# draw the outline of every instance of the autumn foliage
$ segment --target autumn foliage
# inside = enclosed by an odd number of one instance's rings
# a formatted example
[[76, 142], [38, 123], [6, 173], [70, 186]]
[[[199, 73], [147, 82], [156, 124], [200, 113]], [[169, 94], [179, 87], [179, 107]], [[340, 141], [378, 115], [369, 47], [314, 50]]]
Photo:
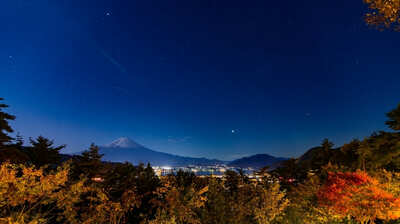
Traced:
[[124, 217], [124, 213], [130, 209], [130, 205], [123, 201], [119, 202], [112, 202], [106, 193], [100, 189], [90, 185], [85, 184], [85, 178], [73, 183], [68, 183], [69, 168], [67, 164], [51, 173], [46, 174], [42, 168], [37, 169], [32, 167], [7, 163], [3, 163], [0, 167], [0, 223], [30, 224], [43, 223], [122, 223]]
[[400, 17], [400, 0], [363, 0], [368, 5], [369, 11], [366, 13], [365, 18], [367, 24], [377, 27], [379, 29], [389, 28], [393, 28], [399, 31]]
[[394, 131], [374, 133], [361, 141], [356, 139], [336, 149], [329, 140], [324, 140], [321, 146], [311, 149], [300, 158], [288, 160], [272, 172], [265, 168], [255, 173], [260, 179], [252, 179], [240, 172], [228, 170], [222, 178], [206, 177], [199, 177], [194, 174], [182, 171], [167, 176], [157, 177], [150, 164], [108, 163], [104, 162], [97, 146], [92, 144], [89, 149], [78, 155], [70, 156], [68, 160], [61, 159], [66, 156], [59, 153], [62, 146], [54, 146], [54, 142], [40, 136], [30, 141], [32, 146], [24, 146], [23, 140], [17, 136], [14, 140], [6, 134], [12, 131], [6, 121], [15, 118], [1, 111], [5, 106], [0, 103], [0, 133], [4, 133], [0, 139], [0, 224], [37, 224], [41, 223], [102, 224], [110, 223], [167, 224], [297, 224], [381, 223], [385, 224], [400, 223], [400, 106], [387, 114], [389, 119], [386, 124]]
[[[47, 172], [42, 168], [5, 162], [0, 165], [0, 223], [16, 224], [61, 223], [82, 223], [86, 224], [99, 223], [130, 223], [127, 216], [140, 209], [144, 195], [138, 195], [136, 189], [125, 189], [121, 197], [114, 201], [107, 191], [97, 183], [83, 177], [74, 182], [70, 177], [70, 167], [67, 163], [53, 171]], [[188, 182], [184, 185], [177, 179], [181, 176], [171, 176], [161, 178], [161, 184], [156, 189], [150, 203], [151, 207], [156, 208], [156, 212], [152, 214], [151, 212], [143, 214], [140, 223], [157, 224], [199, 224], [204, 223], [204, 215], [208, 215], [209, 220], [215, 220], [213, 210], [217, 208], [208, 202], [209, 194], [215, 194], [215, 188], [210, 190], [208, 180], [204, 183]], [[246, 183], [239, 180], [240, 185], [234, 185], [232, 189], [223, 187], [224, 181], [214, 182], [222, 192], [218, 192], [224, 195], [224, 200], [218, 201], [217, 206], [225, 207], [229, 214], [223, 218], [237, 221], [232, 223], [243, 223], [268, 224], [284, 213], [288, 201], [277, 183], [267, 186], [262, 184]]]
[[364, 172], [358, 171], [356, 172], [335, 172], [337, 173], [330, 172], [327, 181], [321, 188], [318, 193], [319, 204], [322, 206], [327, 208], [339, 215], [344, 217], [348, 216], [353, 218], [361, 223], [372, 223], [378, 218], [382, 220], [388, 220], [400, 218], [400, 198], [387, 191], [384, 186], [376, 179]]

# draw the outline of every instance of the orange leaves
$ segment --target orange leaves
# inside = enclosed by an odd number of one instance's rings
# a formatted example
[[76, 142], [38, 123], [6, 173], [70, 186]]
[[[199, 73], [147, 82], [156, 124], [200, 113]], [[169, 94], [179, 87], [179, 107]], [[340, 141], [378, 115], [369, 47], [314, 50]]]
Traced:
[[44, 215], [37, 212], [37, 209], [50, 203], [56, 201], [56, 196], [67, 181], [68, 169], [65, 167], [60, 168], [56, 173], [46, 175], [43, 173], [43, 169], [35, 169], [32, 167], [26, 167], [22, 165], [15, 165], [8, 163], [3, 163], [0, 167], [0, 213], [1, 217], [6, 217], [0, 220], [11, 220], [18, 223], [33, 222], [40, 220], [45, 220]]
[[7, 163], [2, 163], [0, 167], [0, 223], [45, 223], [52, 219], [56, 219], [62, 223], [116, 223], [123, 223], [123, 219], [126, 212], [139, 204], [135, 192], [131, 191], [126, 191], [121, 202], [117, 202], [111, 201], [107, 194], [100, 188], [91, 185], [85, 186], [86, 179], [82, 179], [74, 183], [67, 183], [68, 179], [69, 168], [67, 165], [58, 168], [56, 172], [46, 174], [40, 169]]
[[26, 203], [32, 204], [41, 201], [45, 201], [54, 195], [67, 180], [68, 171], [65, 169], [59, 169], [59, 173], [44, 175], [42, 169], [35, 169], [31, 167], [26, 167], [22, 165], [14, 165], [7, 163], [5, 163], [0, 166], [0, 206], [4, 203], [8, 203], [12, 206], [22, 205]]
[[330, 173], [327, 181], [325, 185], [321, 189], [318, 194], [318, 197], [324, 201], [341, 201], [346, 200], [359, 190], [358, 186], [372, 182], [371, 181], [367, 174], [361, 173], [343, 173], [339, 172], [337, 173]]
[[377, 218], [384, 219], [386, 220], [399, 218], [400, 204], [400, 198], [395, 197], [392, 193], [388, 192], [382, 184], [376, 179], [369, 176], [364, 172], [359, 171], [350, 173], [351, 172], [344, 173], [340, 172], [334, 173], [329, 173], [328, 179], [317, 194], [320, 207], [321, 206], [327, 208], [336, 214], [345, 217], [347, 214], [354, 218], [361, 223], [372, 222]]
[[378, 29], [389, 28], [394, 25], [397, 30], [400, 22], [400, 0], [364, 0], [364, 3], [368, 5], [370, 12], [366, 13], [365, 18], [366, 24], [374, 26], [378, 28]]
[[196, 224], [200, 223], [199, 217], [196, 213], [196, 210], [204, 206], [207, 200], [206, 194], [208, 191], [208, 186], [198, 190], [192, 185], [187, 187], [177, 186], [175, 177], [167, 177], [162, 179], [162, 186], [158, 188], [156, 193], [158, 197], [157, 200], [153, 200], [152, 203], [157, 206], [160, 206], [157, 212], [155, 219], [149, 222], [150, 224], [155, 223], [181, 223]]
[[252, 212], [257, 224], [269, 224], [273, 222], [278, 216], [282, 215], [289, 204], [289, 200], [286, 197], [285, 192], [281, 191], [279, 183], [274, 183], [267, 187], [263, 186], [255, 186], [255, 193], [256, 197], [253, 197], [249, 204], [251, 205], [250, 209]]

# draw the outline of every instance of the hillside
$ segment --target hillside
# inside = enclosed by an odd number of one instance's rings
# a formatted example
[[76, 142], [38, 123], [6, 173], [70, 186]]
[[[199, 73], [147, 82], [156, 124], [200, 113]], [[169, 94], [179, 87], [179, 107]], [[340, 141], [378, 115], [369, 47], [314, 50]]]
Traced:
[[257, 154], [255, 155], [235, 160], [227, 164], [230, 166], [238, 167], [243, 168], [251, 167], [257, 169], [259, 169], [265, 167], [265, 166], [274, 167], [279, 163], [287, 159], [285, 158], [276, 157], [266, 154]]

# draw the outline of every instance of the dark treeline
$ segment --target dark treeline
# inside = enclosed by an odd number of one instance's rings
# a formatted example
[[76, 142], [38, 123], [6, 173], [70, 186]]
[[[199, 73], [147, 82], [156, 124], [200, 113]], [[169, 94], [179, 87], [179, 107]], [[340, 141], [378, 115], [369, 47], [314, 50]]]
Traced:
[[27, 145], [19, 134], [14, 137], [9, 136], [13, 131], [8, 122], [16, 118], [6, 112], [7, 105], [0, 103], [0, 223], [161, 223], [169, 224], [200, 223], [210, 224], [289, 223], [399, 223], [400, 210], [400, 105], [388, 114], [387, 124], [391, 132], [380, 131], [362, 140], [356, 139], [340, 147], [334, 147], [333, 143], [325, 139], [320, 146], [310, 149], [301, 158], [286, 160], [275, 170], [269, 171], [267, 167], [255, 173], [261, 178], [254, 180], [241, 173], [227, 171], [224, 178], [198, 177], [191, 173], [183, 172], [163, 177], [156, 176], [150, 164], [110, 163], [102, 162], [102, 157], [97, 146], [93, 144], [79, 155], [69, 156], [59, 153], [66, 145], [57, 146], [50, 140], [42, 136], [31, 138]]

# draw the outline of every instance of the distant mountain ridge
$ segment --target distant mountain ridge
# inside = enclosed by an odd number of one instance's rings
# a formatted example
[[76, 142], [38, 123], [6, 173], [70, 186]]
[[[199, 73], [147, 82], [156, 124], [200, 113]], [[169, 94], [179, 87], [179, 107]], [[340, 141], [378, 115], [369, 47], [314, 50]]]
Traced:
[[104, 154], [103, 159], [104, 161], [119, 162], [129, 162], [133, 164], [137, 164], [142, 163], [146, 164], [149, 163], [153, 166], [168, 166], [175, 167], [179, 166], [198, 165], [206, 166], [211, 165], [216, 165], [225, 164], [225, 162], [219, 160], [202, 158], [185, 157], [162, 152], [155, 151], [147, 148], [126, 137], [121, 137], [110, 144], [100, 147], [100, 153]]
[[257, 169], [264, 168], [262, 167], [269, 166], [270, 168], [274, 168], [279, 165], [279, 163], [285, 160], [287, 160], [287, 158], [276, 157], [266, 154], [257, 154], [255, 155], [241, 158], [228, 163], [228, 166], [238, 167], [243, 168], [247, 168], [249, 167]]
[[149, 163], [153, 166], [166, 166], [175, 167], [193, 165], [203, 166], [218, 165], [225, 165], [243, 168], [251, 167], [257, 169], [267, 166], [273, 167], [278, 163], [286, 159], [287, 158], [279, 158], [271, 156], [267, 154], [259, 154], [252, 156], [243, 158], [229, 162], [215, 159], [185, 157], [162, 152], [155, 151], [144, 146], [134, 141], [127, 137], [121, 137], [106, 145], [100, 147], [100, 153], [104, 154], [103, 159], [104, 161], [115, 162], [128, 162], [135, 164], [143, 163], [145, 164]]

